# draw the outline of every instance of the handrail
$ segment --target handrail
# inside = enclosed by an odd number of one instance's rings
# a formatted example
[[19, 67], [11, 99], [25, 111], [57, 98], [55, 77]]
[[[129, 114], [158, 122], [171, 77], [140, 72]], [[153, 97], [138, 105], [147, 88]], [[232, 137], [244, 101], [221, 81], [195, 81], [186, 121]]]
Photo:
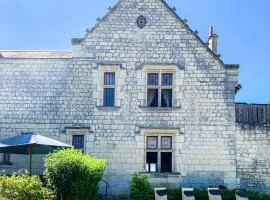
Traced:
[[106, 200], [108, 200], [108, 189], [110, 186], [110, 184], [106, 181], [102, 179], [101, 180], [106, 186]]

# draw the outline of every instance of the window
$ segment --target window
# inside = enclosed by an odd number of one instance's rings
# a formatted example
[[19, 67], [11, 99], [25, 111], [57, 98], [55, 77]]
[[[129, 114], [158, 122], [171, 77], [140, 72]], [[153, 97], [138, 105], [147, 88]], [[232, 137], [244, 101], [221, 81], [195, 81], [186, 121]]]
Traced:
[[10, 161], [10, 154], [8, 153], [3, 153], [3, 163], [9, 163]]
[[149, 72], [147, 75], [147, 106], [150, 107], [172, 107], [173, 84], [173, 73], [164, 72], [161, 70], [158, 72]]
[[72, 138], [72, 144], [76, 150], [77, 149], [80, 150], [84, 152], [84, 135], [73, 135]]
[[115, 72], [104, 72], [104, 82], [103, 99], [103, 106], [106, 107], [114, 107], [115, 105], [115, 86], [116, 88], [115, 79]]
[[172, 144], [173, 140], [173, 136], [171, 135], [163, 135], [159, 134], [157, 135], [147, 135], [146, 138], [146, 171], [149, 172], [157, 172], [166, 173], [172, 172], [172, 162], [173, 148]]

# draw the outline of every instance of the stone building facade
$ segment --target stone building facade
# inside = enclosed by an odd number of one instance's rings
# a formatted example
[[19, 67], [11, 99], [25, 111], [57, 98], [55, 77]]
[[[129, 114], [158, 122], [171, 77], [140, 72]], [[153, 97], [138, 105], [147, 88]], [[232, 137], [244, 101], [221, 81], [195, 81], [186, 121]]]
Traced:
[[[193, 30], [162, 0], [119, 0], [116, 6], [109, 9], [104, 18], [98, 20], [96, 26], [86, 32], [83, 38], [72, 39], [73, 52], [15, 51], [0, 51], [0, 136], [3, 138], [25, 132], [32, 132], [58, 139], [81, 148], [87, 153], [107, 160], [108, 164], [104, 178], [110, 185], [110, 193], [129, 193], [130, 175], [134, 172], [142, 172], [149, 176], [152, 183], [157, 185], [202, 187], [223, 185], [229, 188], [244, 187], [256, 190], [270, 191], [269, 178], [269, 156], [262, 148], [269, 149], [269, 131], [260, 129], [243, 129], [236, 123], [235, 104], [235, 87], [238, 82], [239, 65], [225, 65], [217, 54], [217, 36], [210, 30], [208, 43], [203, 42]], [[10, 160], [8, 155], [3, 155], [3, 162], [0, 167], [8, 171], [27, 167], [26, 157], [11, 155]], [[35, 156], [33, 169], [38, 173], [42, 173], [42, 157]], [[255, 180], [264, 187], [257, 187], [252, 182], [257, 175], [261, 177]], [[254, 164], [252, 160], [258, 154], [262, 157]], [[156, 173], [146, 173], [151, 171]]]

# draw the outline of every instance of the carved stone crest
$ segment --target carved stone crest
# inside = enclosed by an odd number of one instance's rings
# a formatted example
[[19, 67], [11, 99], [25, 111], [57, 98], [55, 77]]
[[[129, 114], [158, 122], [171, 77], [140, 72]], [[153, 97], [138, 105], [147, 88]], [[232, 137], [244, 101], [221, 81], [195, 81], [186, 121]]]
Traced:
[[146, 18], [142, 15], [138, 17], [136, 22], [138, 27], [140, 28], [144, 28], [146, 26], [147, 22]]

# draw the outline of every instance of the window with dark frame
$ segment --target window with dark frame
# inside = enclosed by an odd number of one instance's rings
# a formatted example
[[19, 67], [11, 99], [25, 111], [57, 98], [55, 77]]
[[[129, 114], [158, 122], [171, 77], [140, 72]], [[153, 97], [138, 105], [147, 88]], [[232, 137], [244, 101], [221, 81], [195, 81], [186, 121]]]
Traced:
[[153, 172], [168, 173], [172, 172], [172, 155], [173, 151], [172, 142], [173, 137], [172, 136], [158, 135], [149, 135], [151, 136], [146, 136], [146, 171], [149, 172]]
[[10, 154], [8, 153], [3, 153], [3, 162], [5, 163], [9, 163], [10, 161]]
[[82, 151], [83, 153], [84, 151], [84, 135], [72, 135], [72, 146], [74, 146], [74, 148]]
[[104, 81], [103, 98], [103, 106], [106, 107], [114, 107], [115, 105], [115, 76], [115, 72], [104, 72]]
[[150, 107], [172, 107], [173, 84], [173, 73], [167, 73], [161, 71], [159, 72], [149, 72], [147, 75], [147, 106]]

